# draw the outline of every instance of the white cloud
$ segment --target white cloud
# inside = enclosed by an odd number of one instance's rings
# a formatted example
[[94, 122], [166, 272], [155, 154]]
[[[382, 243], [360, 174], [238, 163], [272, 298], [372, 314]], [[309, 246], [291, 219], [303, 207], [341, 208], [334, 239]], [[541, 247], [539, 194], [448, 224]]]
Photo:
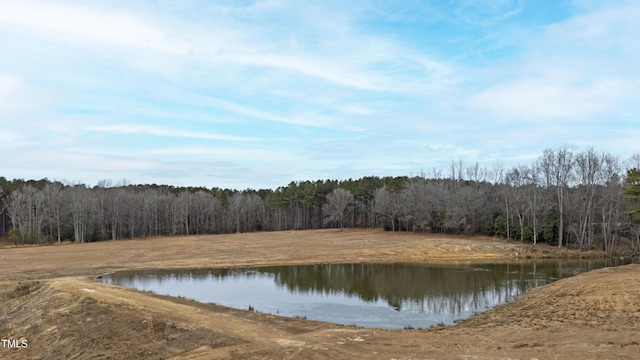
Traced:
[[640, 29], [640, 24], [637, 20], [640, 16], [640, 4], [636, 1], [611, 3], [609, 8], [595, 9], [587, 13], [575, 16], [565, 21], [550, 25], [546, 30], [546, 35], [550, 41], [564, 44], [570, 48], [583, 47], [594, 49], [602, 49], [611, 48], [640, 50], [640, 45], [637, 34]]
[[170, 52], [182, 53], [186, 51], [186, 47], [169, 44], [163, 31], [157, 28], [143, 23], [128, 14], [109, 12], [95, 8], [84, 7], [48, 1], [20, 0], [22, 1], [0, 0], [0, 22], [9, 23], [37, 28], [49, 32], [55, 32], [69, 35], [74, 38], [83, 38], [88, 40], [108, 42], [120, 45], [148, 48]]
[[0, 114], [4, 114], [0, 118], [0, 124], [5, 124], [24, 125], [15, 123], [18, 115], [31, 114], [35, 113], [49, 107], [60, 99], [61, 94], [41, 89], [30, 84], [26, 81], [24, 76], [19, 76], [11, 74], [0, 74]]
[[640, 14], [640, 6], [636, 5], [616, 6], [591, 11], [548, 26], [545, 31], [529, 39], [520, 56], [511, 58], [508, 63], [502, 63], [500, 68], [491, 69], [497, 80], [488, 79], [489, 85], [471, 96], [467, 103], [471, 108], [486, 110], [491, 114], [510, 119], [541, 120], [557, 119], [570, 120], [584, 120], [606, 112], [610, 116], [624, 108], [623, 104], [633, 102], [640, 90], [640, 72], [637, 68], [637, 63], [640, 58], [640, 43], [636, 36], [640, 31], [640, 22], [636, 21]]
[[[153, 183], [195, 178], [215, 186], [226, 176], [232, 186], [251, 181], [256, 185], [330, 176], [344, 178], [372, 172], [381, 175], [448, 166], [451, 160], [478, 161], [519, 159], [562, 140], [571, 143], [599, 142], [593, 134], [605, 133], [596, 121], [624, 130], [634, 127], [640, 78], [638, 42], [640, 7], [629, 1], [624, 9], [605, 4], [543, 29], [548, 17], [516, 0], [465, 0], [427, 4], [308, 3], [283, 0], [224, 2], [33, 0], [0, 0], [0, 34], [5, 55], [0, 57], [0, 144], [6, 157], [30, 163], [28, 169], [13, 161], [10, 169], [16, 176], [53, 177], [79, 170], [73, 177], [93, 181], [92, 176], [139, 179], [146, 174]], [[564, 2], [553, 16], [562, 16], [572, 10]], [[610, 136], [630, 144], [633, 137]], [[95, 171], [104, 165], [108, 172]]]
[[253, 137], [244, 137], [211, 133], [207, 133], [191, 131], [186, 131], [153, 126], [135, 125], [108, 125], [106, 126], [90, 126], [86, 128], [87, 131], [112, 133], [131, 134], [139, 134], [166, 137], [178, 137], [199, 139], [220, 140], [226, 141], [247, 142], [260, 141], [261, 139]]
[[513, 119], [541, 120], [556, 119], [578, 119], [585, 118], [614, 106], [618, 97], [622, 95], [629, 86], [620, 80], [614, 79], [600, 79], [588, 84], [584, 84], [578, 79], [573, 79], [565, 74], [552, 73], [542, 77], [520, 79], [488, 88], [473, 96], [469, 102], [472, 107], [483, 109], [503, 117]]
[[217, 54], [212, 54], [211, 60], [227, 62], [234, 64], [258, 66], [282, 70], [300, 74], [325, 81], [334, 84], [364, 90], [399, 92], [413, 92], [422, 90], [421, 84], [416, 84], [415, 81], [409, 82], [398, 81], [398, 79], [390, 76], [367, 71], [366, 66], [375, 66], [375, 63], [369, 60], [363, 55], [362, 59], [350, 59], [346, 53], [337, 57], [328, 56], [318, 53], [313, 56], [298, 54], [283, 54], [270, 50], [264, 50], [258, 53], [253, 52], [245, 53], [233, 51]]
[[55, 178], [70, 178], [83, 181], [96, 181], [109, 177], [109, 173], [118, 174], [113, 176], [120, 179], [123, 172], [136, 172], [156, 168], [160, 165], [160, 161], [97, 152], [86, 149], [73, 149], [59, 150], [54, 152], [46, 149], [33, 148], [14, 153], [13, 157], [7, 158], [3, 166], [6, 171], [11, 174], [19, 174], [18, 177], [40, 178], [44, 177]]
[[[320, 27], [314, 34], [314, 46], [300, 49], [289, 44], [296, 36], [266, 27], [261, 18], [261, 11], [280, 5], [268, 3], [250, 10], [257, 15], [248, 23], [222, 17], [215, 13], [209, 23], [191, 23], [169, 18], [155, 19], [153, 25], [142, 16], [120, 11], [46, 1], [28, 0], [18, 1], [0, 0], [0, 22], [39, 29], [49, 35], [64, 35], [65, 43], [72, 43], [85, 39], [83, 46], [102, 50], [105, 43], [135, 49], [138, 55], [126, 54], [122, 60], [136, 67], [144, 68], [144, 63], [149, 63], [149, 70], [158, 71], [162, 68], [173, 69], [176, 63], [183, 65], [185, 60], [200, 61], [216, 68], [219, 64], [261, 67], [283, 71], [325, 81], [331, 84], [362, 90], [396, 92], [411, 92], [432, 91], [449, 82], [450, 72], [447, 65], [411, 52], [384, 38], [367, 35], [364, 40], [347, 26], [341, 26], [329, 33]], [[170, 61], [151, 57], [139, 58], [144, 49], [180, 55], [181, 60], [174, 59]], [[315, 18], [317, 14], [295, 14], [310, 26], [322, 27], [327, 25]], [[390, 68], [394, 71], [379, 71], [381, 67]], [[105, 56], [114, 57], [113, 53], [105, 52]], [[166, 71], [175, 76], [175, 69]], [[101, 42], [97, 46], [93, 41]]]
[[514, 16], [522, 11], [522, 0], [461, 0], [455, 12], [458, 17], [463, 21], [471, 24], [480, 25], [489, 25], [498, 21]]
[[345, 106], [344, 111], [347, 113], [356, 115], [367, 116], [375, 115], [376, 111], [373, 109], [355, 104], [353, 104]]
[[219, 108], [234, 112], [235, 113], [248, 116], [253, 118], [296, 125], [302, 125], [320, 127], [328, 126], [332, 123], [331, 119], [319, 117], [297, 115], [293, 116], [285, 116], [277, 115], [236, 104], [230, 101], [211, 98], [207, 98], [206, 101], [210, 104]]
[[12, 94], [18, 91], [21, 84], [21, 80], [17, 76], [4, 74], [0, 74], [0, 100], [8, 97]]
[[145, 151], [145, 154], [152, 155], [187, 155], [191, 157], [215, 158], [229, 160], [242, 160], [245, 162], [262, 163], [266, 166], [271, 166], [275, 163], [289, 162], [299, 160], [291, 151], [280, 151], [267, 148], [257, 148], [253, 149], [226, 147], [173, 147], [169, 148], [165, 148], [149, 150]]
[[22, 136], [12, 131], [4, 130], [0, 130], [0, 149], [5, 148], [13, 148], [31, 145], [35, 144], [29, 141]]

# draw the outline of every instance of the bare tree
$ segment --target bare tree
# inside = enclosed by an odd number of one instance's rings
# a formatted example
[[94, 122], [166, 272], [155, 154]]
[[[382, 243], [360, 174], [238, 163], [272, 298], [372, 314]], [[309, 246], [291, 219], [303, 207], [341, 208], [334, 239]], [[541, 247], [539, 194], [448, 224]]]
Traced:
[[640, 168], [632, 168], [627, 170], [624, 189], [625, 214], [628, 220], [631, 232], [633, 237], [632, 242], [632, 247], [633, 255], [636, 256], [640, 255]]
[[467, 179], [472, 182], [477, 183], [481, 183], [485, 181], [490, 175], [490, 173], [488, 169], [484, 167], [480, 166], [478, 162], [475, 163], [466, 167]]
[[513, 206], [513, 196], [514, 192], [509, 184], [508, 173], [503, 173], [499, 183], [497, 185], [496, 183], [498, 196], [502, 199], [502, 207], [504, 210], [506, 219], [505, 224], [504, 234], [507, 238], [511, 238], [510, 219], [510, 213]]
[[26, 229], [29, 223], [29, 213], [28, 209], [30, 206], [30, 204], [24, 204], [28, 201], [25, 195], [22, 191], [18, 190], [11, 193], [8, 200], [7, 205], [7, 210], [8, 214], [11, 219], [13, 229], [16, 229], [22, 232]]
[[23, 236], [23, 240], [34, 241], [40, 242], [43, 225], [47, 217], [47, 209], [44, 194], [40, 191], [30, 185], [27, 185], [13, 192], [10, 197], [7, 209], [15, 228], [19, 229]]
[[179, 208], [179, 216], [176, 217], [178, 221], [183, 227], [184, 234], [189, 235], [190, 233], [190, 216], [192, 205], [192, 194], [188, 191], [184, 191], [179, 193], [176, 200], [176, 207]]
[[[400, 196], [401, 204], [401, 210], [403, 217], [407, 223], [407, 230], [420, 231], [426, 231], [429, 227], [431, 216], [432, 207], [430, 202], [433, 192], [431, 184], [422, 177], [417, 177], [409, 179], [405, 187], [401, 192]], [[409, 220], [412, 224], [411, 228], [408, 226]]]
[[[390, 224], [392, 230], [496, 234], [514, 237], [519, 227], [519, 238], [525, 241], [531, 238], [535, 244], [542, 233], [546, 241], [558, 241], [559, 246], [576, 244], [582, 249], [594, 248], [594, 241], [602, 240], [602, 247], [612, 253], [619, 236], [631, 234], [631, 219], [623, 217], [621, 187], [624, 182], [618, 159], [590, 148], [579, 152], [565, 146], [558, 149], [546, 149], [533, 165], [515, 167], [507, 171], [499, 162], [490, 172], [477, 163], [465, 164], [461, 160], [453, 162], [443, 172], [434, 171], [431, 179], [424, 172], [412, 177], [369, 177], [353, 180], [296, 181], [275, 190], [247, 190], [178, 188], [164, 185], [128, 185], [124, 182], [114, 185], [107, 179], [90, 189], [83, 185], [64, 185], [46, 180], [34, 181], [14, 180], [13, 184], [0, 177], [2, 205], [2, 233], [6, 233], [6, 226], [13, 226], [22, 240], [37, 241], [56, 238], [59, 243], [65, 235], [65, 230], [72, 228], [76, 242], [156, 235], [168, 235], [320, 228], [324, 226], [365, 227]], [[629, 169], [640, 167], [640, 154], [636, 154], [623, 165]]]
[[211, 233], [217, 232], [215, 223], [218, 215], [219, 201], [209, 193], [200, 190], [192, 194], [190, 217], [191, 231], [196, 234]]
[[374, 203], [374, 212], [378, 215], [386, 219], [391, 222], [391, 226], [392, 232], [396, 230], [396, 219], [399, 217], [401, 210], [397, 193], [393, 193], [387, 190], [385, 186], [376, 190], [375, 194]]
[[337, 221], [341, 229], [343, 228], [343, 223], [346, 217], [353, 211], [351, 206], [354, 200], [353, 194], [347, 190], [340, 188], [336, 188], [326, 196], [326, 203], [323, 208], [325, 215], [325, 224]]
[[463, 159], [459, 159], [457, 163], [454, 161], [451, 162], [450, 167], [449, 174], [450, 172], [450, 180], [457, 181], [462, 181], [463, 178], [464, 164], [462, 160]]
[[265, 225], [267, 220], [266, 213], [266, 206], [265, 202], [258, 194], [252, 193], [247, 193], [245, 197], [244, 216], [246, 229], [249, 231], [258, 231], [263, 229], [264, 223]]
[[61, 243], [61, 231], [62, 223], [65, 212], [65, 203], [62, 191], [62, 184], [59, 182], [54, 182], [46, 185], [43, 189], [44, 196], [48, 206], [47, 206], [52, 225], [55, 230], [58, 243]]
[[91, 204], [92, 199], [90, 191], [83, 184], [79, 184], [65, 189], [65, 196], [67, 196], [70, 202], [70, 210], [74, 231], [74, 238], [76, 243], [82, 243], [86, 241], [86, 236], [89, 232], [90, 221], [92, 209]]
[[614, 176], [602, 189], [599, 203], [600, 213], [600, 224], [602, 240], [602, 249], [611, 257], [617, 250], [618, 233], [623, 223], [624, 217], [624, 196], [623, 185], [618, 177]]
[[2, 224], [0, 228], [0, 236], [2, 236], [5, 234], [6, 226], [5, 217], [8, 205], [7, 200], [5, 195], [5, 191], [1, 185], [0, 188], [0, 218], [2, 218]]
[[640, 169], [640, 153], [634, 153], [626, 162], [626, 168], [627, 170], [634, 169]]
[[242, 225], [241, 221], [243, 217], [243, 213], [246, 211], [245, 206], [246, 205], [245, 198], [243, 194], [238, 192], [233, 195], [229, 200], [228, 206], [228, 210], [230, 214], [229, 221], [233, 220], [235, 226], [229, 230], [232, 232], [236, 232], [238, 233], [242, 231]]
[[143, 195], [135, 188], [125, 188], [123, 205], [124, 205], [123, 217], [126, 223], [125, 227], [129, 235], [129, 239], [140, 236], [142, 227], [144, 222], [143, 215]]
[[575, 231], [578, 244], [581, 250], [585, 250], [585, 248], [590, 248], [593, 240], [593, 210], [596, 193], [596, 186], [603, 184], [601, 177], [602, 175], [602, 158], [592, 147], [575, 155], [574, 175], [577, 183], [576, 191], [578, 200], [574, 208], [578, 210], [578, 217], [577, 222], [579, 230]]
[[542, 210], [544, 206], [544, 200], [540, 188], [539, 169], [535, 164], [531, 167], [527, 168], [524, 174], [525, 181], [524, 190], [528, 205], [528, 210], [532, 225], [533, 245], [537, 244], [538, 238], [539, 223], [538, 222], [538, 215]]
[[555, 189], [559, 215], [558, 224], [559, 224], [558, 233], [558, 246], [562, 248], [564, 233], [564, 223], [566, 196], [566, 190], [571, 180], [573, 164], [574, 164], [573, 153], [567, 146], [555, 150], [551, 149], [546, 149], [541, 156], [538, 163], [543, 175], [546, 185]]
[[467, 227], [472, 230], [467, 230], [467, 234], [470, 232], [474, 234], [479, 231], [480, 215], [481, 209], [486, 201], [486, 194], [484, 190], [484, 183], [486, 178], [490, 175], [488, 170], [484, 167], [481, 167], [477, 162], [466, 167], [467, 178], [468, 180], [467, 184], [469, 194], [469, 198], [465, 203], [467, 206], [467, 215], [472, 223]]
[[524, 241], [525, 218], [529, 205], [526, 199], [524, 188], [526, 184], [526, 176], [527, 170], [526, 166], [520, 165], [513, 168], [505, 174], [506, 191], [508, 192], [508, 198], [511, 199], [510, 207], [515, 211], [517, 217], [520, 230], [520, 240]]

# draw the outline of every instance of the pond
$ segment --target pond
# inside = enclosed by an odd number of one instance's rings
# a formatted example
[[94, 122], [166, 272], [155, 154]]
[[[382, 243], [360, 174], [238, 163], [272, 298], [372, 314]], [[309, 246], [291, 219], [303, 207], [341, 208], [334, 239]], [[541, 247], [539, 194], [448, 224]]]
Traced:
[[604, 261], [582, 260], [566, 260], [492, 264], [439, 265], [427, 264], [329, 264], [267, 267], [240, 269], [173, 270], [122, 272], [105, 275], [102, 282], [165, 295], [180, 296], [206, 303], [212, 303], [244, 310], [251, 308], [261, 312], [284, 316], [304, 318], [346, 325], [387, 329], [424, 328], [439, 324], [450, 324], [509, 301], [530, 289], [560, 279], [609, 265]]

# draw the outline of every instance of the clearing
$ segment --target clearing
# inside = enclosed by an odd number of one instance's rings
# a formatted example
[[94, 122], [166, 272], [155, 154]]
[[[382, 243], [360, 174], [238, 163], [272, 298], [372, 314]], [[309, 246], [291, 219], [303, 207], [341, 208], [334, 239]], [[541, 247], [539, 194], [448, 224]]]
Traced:
[[246, 359], [343, 359], [350, 358], [393, 359], [600, 359], [604, 358], [635, 359], [640, 353], [640, 264], [597, 270], [535, 289], [513, 301], [450, 327], [396, 331], [350, 327], [262, 314], [136, 291], [95, 282], [94, 277], [108, 272], [129, 269], [237, 267], [288, 264], [370, 262], [453, 262], [513, 260], [527, 256], [561, 256], [572, 255], [543, 245], [532, 247], [490, 238], [468, 238], [426, 234], [396, 233], [368, 230], [313, 230], [298, 231], [158, 238], [71, 245], [12, 248], [0, 248], [0, 339], [27, 340], [29, 347], [17, 349], [0, 348], [0, 358], [23, 359], [75, 358], [80, 359]]

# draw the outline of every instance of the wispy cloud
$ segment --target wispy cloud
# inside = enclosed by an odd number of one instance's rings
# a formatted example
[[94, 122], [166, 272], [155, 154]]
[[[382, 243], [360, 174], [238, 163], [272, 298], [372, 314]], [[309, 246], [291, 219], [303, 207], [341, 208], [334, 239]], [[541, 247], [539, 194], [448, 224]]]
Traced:
[[110, 12], [99, 8], [67, 4], [58, 2], [25, 0], [20, 2], [5, 0], [0, 0], [0, 22], [9, 23], [39, 29], [47, 33], [56, 32], [66, 34], [70, 38], [111, 43], [126, 46], [147, 48], [164, 51], [183, 53], [186, 48], [168, 44], [165, 34], [161, 29], [146, 24], [125, 13]]
[[[275, 186], [309, 178], [346, 178], [369, 174], [398, 175], [444, 166], [460, 158], [469, 162], [519, 161], [559, 142], [611, 147], [623, 156], [633, 150], [633, 129], [638, 127], [636, 99], [640, 97], [640, 40], [640, 6], [636, 1], [602, 2], [564, 0], [535, 5], [519, 0], [467, 0], [451, 2], [348, 2], [333, 0], [317, 3], [288, 0], [235, 1], [149, 1], [0, 0], [0, 36], [3, 40], [0, 61], [0, 151], [5, 159], [2, 176], [68, 178], [92, 181], [94, 176], [141, 181], [229, 186]], [[103, 163], [107, 172], [94, 174]]]
[[19, 134], [12, 131], [0, 130], [0, 144], [2, 144], [2, 147], [11, 148], [23, 147], [25, 146], [34, 145], [34, 142], [28, 140], [24, 137]]
[[523, 4], [523, 0], [463, 0], [456, 2], [458, 4], [455, 13], [462, 21], [476, 25], [490, 25], [518, 14], [522, 11]]
[[154, 126], [132, 125], [108, 125], [106, 126], [90, 126], [86, 128], [87, 131], [96, 132], [131, 134], [136, 134], [149, 135], [163, 137], [189, 138], [198, 139], [217, 140], [241, 142], [250, 142], [259, 141], [262, 139], [250, 137], [244, 137], [211, 133], [204, 133], [165, 128]]
[[289, 124], [296, 125], [302, 125], [318, 127], [325, 127], [330, 125], [333, 123], [327, 118], [322, 118], [318, 116], [300, 115], [287, 116], [277, 115], [270, 113], [239, 105], [229, 101], [212, 98], [208, 98], [207, 101], [212, 105], [219, 108], [231, 111], [237, 114], [248, 116], [252, 118]]
[[20, 85], [20, 79], [16, 76], [8, 75], [4, 74], [0, 74], [0, 100], [7, 97], [12, 94], [15, 93]]
[[572, 79], [572, 75], [559, 72], [555, 72], [534, 78], [524, 78], [510, 83], [500, 84], [482, 91], [471, 98], [470, 105], [474, 107], [487, 110], [503, 118], [510, 119], [544, 120], [559, 119], [578, 120], [588, 118], [594, 115], [615, 107], [617, 99], [631, 86], [620, 80], [616, 79], [602, 79], [590, 84], [584, 84], [584, 79]]
[[473, 108], [485, 110], [502, 118], [536, 120], [562, 119], [573, 121], [583, 121], [604, 114], [610, 114], [624, 108], [629, 99], [640, 95], [640, 72], [632, 59], [640, 59], [640, 47], [636, 36], [632, 35], [640, 32], [640, 25], [636, 20], [640, 13], [638, 4], [594, 10], [589, 13], [577, 15], [566, 20], [548, 25], [544, 31], [529, 39], [528, 44], [517, 56], [510, 58], [508, 63], [502, 63], [500, 68], [492, 71], [496, 76], [496, 80], [470, 97], [468, 104]]
[[[146, 49], [185, 56], [207, 62], [222, 63], [245, 66], [257, 66], [295, 73], [325, 81], [332, 84], [359, 89], [377, 91], [419, 91], [435, 85], [435, 79], [442, 79], [447, 70], [445, 65], [398, 47], [381, 38], [371, 37], [363, 42], [356, 38], [356, 34], [342, 33], [340, 40], [333, 38], [320, 38], [320, 49], [311, 53], [298, 51], [295, 46], [271, 38], [272, 46], [252, 39], [253, 35], [260, 39], [259, 30], [263, 25], [258, 23], [257, 30], [235, 23], [236, 30], [224, 30], [221, 35], [217, 34], [219, 27], [212, 28], [206, 25], [195, 26], [173, 22], [171, 30], [163, 28], [162, 24], [152, 25], [141, 16], [137, 17], [126, 12], [54, 2], [44, 2], [28, 0], [18, 2], [2, 0], [0, 6], [3, 10], [0, 14], [0, 22], [40, 29], [46, 36], [65, 35], [65, 42], [86, 40], [85, 46], [98, 47], [108, 45], [133, 48], [137, 50]], [[412, 76], [397, 76], [390, 72], [375, 71], [381, 66], [398, 68], [398, 66], [412, 68]], [[324, 53], [321, 49], [326, 49], [329, 42], [340, 46], [331, 45], [332, 53]], [[416, 69], [420, 77], [415, 79]], [[97, 41], [100, 45], [91, 43]]]
[[144, 153], [155, 156], [160, 155], [185, 156], [196, 157], [200, 159], [224, 159], [228, 161], [233, 160], [243, 160], [244, 162], [269, 163], [269, 164], [295, 161], [302, 160], [290, 151], [260, 148], [215, 147], [200, 147], [189, 146], [185, 147], [171, 147], [148, 150]]

